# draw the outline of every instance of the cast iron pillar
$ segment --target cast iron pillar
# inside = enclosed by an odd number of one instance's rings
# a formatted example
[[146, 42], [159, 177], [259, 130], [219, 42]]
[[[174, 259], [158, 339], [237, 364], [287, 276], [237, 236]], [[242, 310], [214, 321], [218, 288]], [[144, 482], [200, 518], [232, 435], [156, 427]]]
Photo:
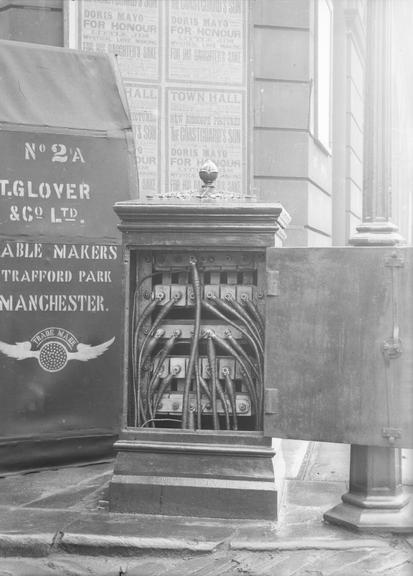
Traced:
[[[187, 202], [120, 202], [114, 208], [119, 217], [125, 253], [125, 304], [124, 405], [120, 437], [115, 444], [116, 460], [109, 488], [109, 511], [115, 512], [275, 521], [277, 512], [271, 439], [264, 436], [260, 421], [262, 396], [243, 395], [244, 383], [253, 384], [256, 379], [245, 364], [240, 373], [222, 343], [234, 333], [240, 350], [243, 335], [254, 341], [245, 330], [241, 333], [233, 322], [227, 323], [222, 313], [216, 314], [213, 304], [232, 291], [227, 301], [237, 304], [244, 294], [260, 319], [264, 318], [265, 261], [266, 249], [281, 242], [289, 217], [280, 204], [237, 203], [213, 201], [218, 194], [213, 185], [216, 174], [211, 163], [200, 173], [205, 185], [200, 195]], [[221, 376], [225, 376], [226, 390], [232, 390], [232, 422], [224, 416], [226, 399], [222, 391], [219, 410], [216, 395]], [[222, 345], [216, 358], [213, 337], [218, 338]], [[207, 392], [197, 391], [198, 380]], [[189, 280], [189, 266], [195, 271]], [[180, 339], [176, 346], [172, 338]]]
[[[348, 242], [354, 246], [396, 246], [402, 242], [397, 226], [391, 221], [391, 204], [392, 200], [391, 181], [391, 29], [392, 25], [390, 0], [368, 0], [365, 93], [364, 166], [363, 221], [357, 228], [357, 232]], [[349, 492], [342, 496], [343, 503], [338, 505], [324, 515], [326, 521], [362, 530], [384, 530], [398, 532], [412, 530], [411, 506], [407, 506], [410, 497], [403, 491], [401, 472], [401, 450], [390, 447], [379, 447], [351, 445]]]

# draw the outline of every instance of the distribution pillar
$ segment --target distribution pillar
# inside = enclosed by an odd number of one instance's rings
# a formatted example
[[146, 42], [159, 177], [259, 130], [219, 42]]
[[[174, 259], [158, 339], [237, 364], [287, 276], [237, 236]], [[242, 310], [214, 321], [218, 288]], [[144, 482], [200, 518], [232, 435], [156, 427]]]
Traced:
[[271, 442], [263, 433], [263, 383], [266, 276], [266, 248], [280, 243], [289, 217], [280, 205], [221, 202], [212, 200], [214, 173], [204, 175], [205, 184], [199, 197], [190, 203], [118, 203], [114, 208], [120, 218], [125, 254], [126, 292], [123, 427], [115, 448], [117, 454], [109, 494], [109, 510], [115, 512], [275, 520], [277, 512]]

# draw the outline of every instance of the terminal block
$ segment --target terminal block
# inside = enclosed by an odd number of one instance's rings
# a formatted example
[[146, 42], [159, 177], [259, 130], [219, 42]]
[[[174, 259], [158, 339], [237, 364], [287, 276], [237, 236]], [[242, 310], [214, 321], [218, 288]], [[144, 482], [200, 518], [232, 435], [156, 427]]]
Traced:
[[264, 255], [258, 252], [150, 252], [132, 251], [130, 280], [131, 310], [131, 324], [129, 328], [129, 396], [128, 427], [179, 427], [185, 429], [239, 430], [261, 430], [262, 424], [264, 335], [262, 279], [264, 275]]

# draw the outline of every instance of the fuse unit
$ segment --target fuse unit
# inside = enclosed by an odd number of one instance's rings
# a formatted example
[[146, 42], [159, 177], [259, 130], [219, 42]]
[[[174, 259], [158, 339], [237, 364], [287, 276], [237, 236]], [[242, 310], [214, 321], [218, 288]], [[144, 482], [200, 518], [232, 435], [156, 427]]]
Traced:
[[262, 280], [264, 276], [265, 258], [263, 253], [251, 251], [150, 251], [130, 250], [130, 302], [128, 380], [128, 408], [127, 423], [129, 427], [169, 428], [227, 430], [261, 430], [262, 424], [264, 342], [264, 304]]

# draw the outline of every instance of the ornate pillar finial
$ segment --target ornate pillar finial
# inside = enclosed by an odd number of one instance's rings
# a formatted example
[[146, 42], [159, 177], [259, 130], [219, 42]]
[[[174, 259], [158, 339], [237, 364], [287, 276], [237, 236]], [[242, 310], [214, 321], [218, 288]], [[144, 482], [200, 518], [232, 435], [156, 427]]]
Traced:
[[211, 160], [207, 160], [201, 167], [199, 171], [199, 176], [203, 183], [202, 187], [201, 196], [204, 197], [209, 197], [215, 188], [214, 183], [217, 178], [218, 174], [218, 168]]

